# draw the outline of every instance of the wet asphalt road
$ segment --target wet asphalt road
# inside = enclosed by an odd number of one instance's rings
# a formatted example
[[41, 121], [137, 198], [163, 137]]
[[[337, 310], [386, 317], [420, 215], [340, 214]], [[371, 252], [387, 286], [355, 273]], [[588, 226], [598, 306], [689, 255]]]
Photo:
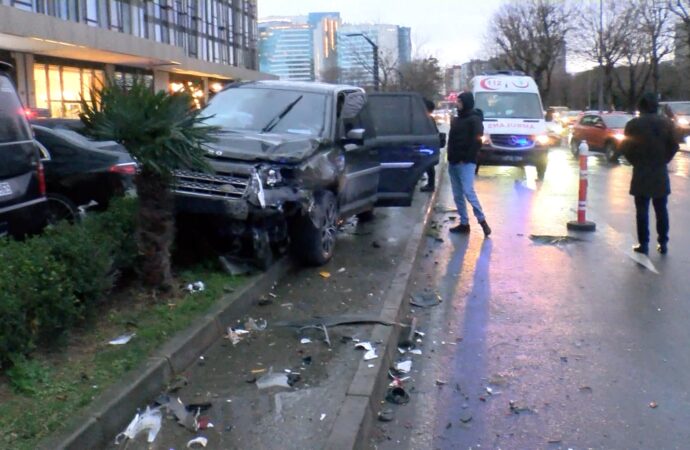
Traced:
[[680, 152], [671, 166], [673, 191], [669, 203], [671, 230], [668, 256], [651, 252], [648, 258], [637, 256], [630, 250], [635, 241], [634, 204], [627, 192], [632, 168], [626, 164], [609, 165], [600, 157], [590, 157], [589, 219], [596, 221], [597, 232], [573, 235], [584, 240], [548, 246], [530, 239], [530, 235], [567, 235], [566, 222], [575, 218], [578, 176], [576, 161], [566, 150], [553, 150], [544, 182], [537, 182], [534, 168], [481, 168], [476, 187], [494, 234], [486, 240], [473, 219], [470, 236], [447, 234], [456, 212], [441, 212], [447, 207], [454, 208], [447, 179], [440, 196], [436, 219], [445, 242], [430, 239], [413, 281], [413, 291], [436, 290], [444, 300], [438, 307], [413, 311], [426, 334], [419, 345], [424, 355], [414, 357], [411, 378], [405, 383], [412, 396], [409, 405], [394, 406], [395, 421], [377, 424], [369, 440], [369, 449], [690, 449], [690, 276], [690, 233], [686, 230], [690, 219], [690, 154]]

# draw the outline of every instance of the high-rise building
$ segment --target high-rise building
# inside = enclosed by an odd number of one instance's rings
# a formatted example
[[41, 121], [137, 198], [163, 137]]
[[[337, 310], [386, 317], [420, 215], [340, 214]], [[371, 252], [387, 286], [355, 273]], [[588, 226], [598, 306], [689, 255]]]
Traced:
[[321, 80], [331, 71], [335, 70], [337, 63], [336, 33], [340, 24], [340, 17], [338, 12], [318, 12], [311, 13], [307, 16], [271, 17], [261, 19], [259, 23], [260, 45], [260, 70], [279, 76], [281, 79], [303, 81]]
[[0, 0], [0, 59], [13, 63], [20, 95], [26, 105], [54, 117], [77, 117], [80, 98], [89, 96], [89, 89], [108, 77], [127, 83], [135, 76], [143, 77], [157, 89], [176, 89], [186, 84], [203, 98], [229, 80], [272, 78], [258, 71], [257, 5], [255, 0], [28, 0]]
[[410, 62], [412, 59], [411, 31], [411, 27], [398, 27], [398, 33], [399, 41], [398, 45], [399, 51], [399, 63], [402, 64]]
[[307, 81], [314, 81], [313, 33], [311, 26], [306, 23], [296, 23], [292, 18], [261, 20], [259, 24], [260, 46], [260, 69], [264, 72], [270, 73], [284, 80]]
[[[374, 77], [373, 65], [374, 57], [373, 47], [362, 35], [366, 36], [379, 48], [379, 77], [385, 82], [393, 82], [398, 79], [396, 69], [403, 62], [409, 61], [411, 50], [409, 43], [409, 28], [402, 32], [398, 26], [381, 24], [371, 25], [362, 25], [344, 24], [338, 32], [338, 66], [341, 72], [341, 81], [348, 83], [369, 86], [373, 85]], [[399, 45], [403, 42], [403, 48]]]

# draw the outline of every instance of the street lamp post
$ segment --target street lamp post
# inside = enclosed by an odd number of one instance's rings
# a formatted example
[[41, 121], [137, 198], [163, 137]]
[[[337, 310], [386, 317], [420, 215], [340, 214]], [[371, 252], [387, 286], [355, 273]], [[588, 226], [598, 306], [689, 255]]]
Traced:
[[372, 41], [369, 37], [362, 33], [350, 33], [345, 35], [348, 37], [362, 36], [371, 46], [373, 51], [373, 72], [374, 90], [377, 91], [379, 90], [379, 64], [378, 45]]

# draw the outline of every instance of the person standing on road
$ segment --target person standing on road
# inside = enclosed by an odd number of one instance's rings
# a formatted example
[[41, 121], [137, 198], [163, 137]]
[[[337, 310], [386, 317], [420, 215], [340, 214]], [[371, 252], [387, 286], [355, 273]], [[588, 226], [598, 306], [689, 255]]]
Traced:
[[481, 139], [483, 135], [483, 120], [481, 112], [474, 109], [474, 98], [471, 92], [463, 92], [458, 97], [457, 104], [458, 116], [452, 120], [450, 129], [447, 149], [448, 169], [454, 199], [460, 218], [460, 224], [450, 229], [451, 233], [469, 233], [470, 229], [468, 213], [465, 200], [472, 206], [473, 212], [486, 237], [491, 234], [491, 230], [486, 220], [474, 188], [475, 170], [477, 166], [477, 156], [482, 144]]
[[[427, 184], [420, 189], [421, 192], [433, 192], [435, 189], [435, 166], [432, 166], [427, 169], [426, 173], [427, 177]], [[425, 98], [424, 101], [428, 114], [437, 130], [438, 132], [438, 128], [435, 121], [431, 115], [435, 108], [433, 101]]]
[[630, 193], [635, 199], [638, 244], [632, 249], [636, 252], [647, 254], [649, 239], [649, 204], [651, 199], [655, 211], [658, 240], [657, 250], [662, 254], [666, 254], [668, 250], [669, 217], [667, 207], [668, 196], [671, 192], [667, 165], [673, 158], [679, 147], [675, 137], [673, 125], [668, 119], [657, 114], [658, 102], [655, 94], [646, 93], [639, 102], [640, 117], [632, 119], [625, 127], [622, 153], [633, 166], [633, 171], [630, 188]]

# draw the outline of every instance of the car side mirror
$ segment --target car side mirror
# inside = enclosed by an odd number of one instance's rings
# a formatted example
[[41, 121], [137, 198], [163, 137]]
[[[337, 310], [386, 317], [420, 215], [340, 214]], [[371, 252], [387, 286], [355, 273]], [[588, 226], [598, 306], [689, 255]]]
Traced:
[[361, 128], [355, 128], [348, 131], [344, 140], [344, 144], [364, 145], [364, 139], [365, 129]]
[[447, 137], [446, 133], [442, 132], [440, 132], [439, 135], [440, 143], [440, 147], [442, 148], [446, 146], [447, 141]]

